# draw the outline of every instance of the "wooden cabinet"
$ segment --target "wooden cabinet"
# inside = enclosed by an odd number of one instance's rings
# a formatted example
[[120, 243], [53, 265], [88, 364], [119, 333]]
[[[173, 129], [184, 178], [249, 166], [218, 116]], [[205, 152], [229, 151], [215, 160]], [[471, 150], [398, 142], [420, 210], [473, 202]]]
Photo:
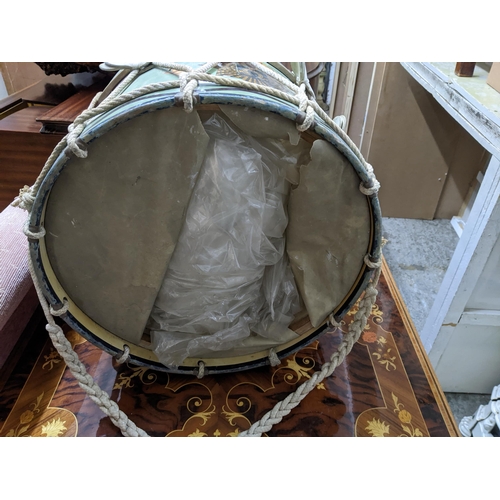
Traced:
[[[110, 79], [109, 75], [81, 73], [64, 77], [58, 76], [50, 76], [31, 86], [0, 101], [0, 211], [10, 204], [24, 185], [33, 185], [46, 160], [65, 133], [65, 128], [52, 128], [57, 133], [43, 133], [42, 128], [44, 117], [56, 123], [60, 115], [65, 116], [67, 127], [69, 116], [76, 116], [87, 107], [93, 95], [104, 87]], [[72, 111], [68, 116], [68, 108]]]
[[40, 133], [41, 125], [35, 120], [48, 109], [44, 106], [30, 106], [11, 114], [0, 121], [0, 211], [7, 207], [18, 194], [20, 189], [25, 185], [33, 185], [47, 158], [62, 137], [58, 135]]

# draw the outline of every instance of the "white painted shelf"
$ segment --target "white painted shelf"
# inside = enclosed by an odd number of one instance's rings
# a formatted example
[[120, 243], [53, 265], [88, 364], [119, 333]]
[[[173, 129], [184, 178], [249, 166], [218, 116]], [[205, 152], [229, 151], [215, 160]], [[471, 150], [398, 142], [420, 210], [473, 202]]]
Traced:
[[492, 155], [465, 224], [461, 225], [462, 234], [421, 334], [422, 340], [445, 392], [488, 393], [500, 380], [500, 270], [500, 94], [486, 84], [487, 72], [476, 66], [473, 78], [454, 76], [455, 63], [401, 63], [413, 78], [422, 85], [461, 126]]
[[495, 156], [500, 157], [500, 94], [486, 83], [488, 73], [476, 65], [474, 77], [457, 77], [454, 73], [455, 63], [402, 63], [402, 65], [426, 90], [430, 92], [449, 114], [453, 117], [489, 152]]

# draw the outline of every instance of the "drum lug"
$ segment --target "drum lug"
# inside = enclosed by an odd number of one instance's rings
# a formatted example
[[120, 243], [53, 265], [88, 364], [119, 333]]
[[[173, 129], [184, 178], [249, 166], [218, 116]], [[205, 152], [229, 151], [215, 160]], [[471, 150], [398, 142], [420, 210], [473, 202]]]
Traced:
[[332, 322], [334, 326], [340, 326], [342, 318], [341, 316], [337, 315], [332, 315], [332, 316], [334, 323]]
[[[184, 107], [184, 95], [181, 91], [175, 95], [174, 100], [174, 106], [177, 107]], [[200, 103], [199, 92], [195, 91], [194, 93], [193, 91], [193, 106], [194, 106]]]
[[[75, 142], [75, 145], [82, 151], [86, 153], [88, 152], [88, 148], [87, 145], [82, 139], [78, 138]], [[72, 158], [76, 156], [75, 152], [69, 147], [65, 147], [63, 151], [64, 156], [68, 158]]]
[[[307, 114], [304, 112], [299, 110], [297, 113], [295, 120], [296, 124], [299, 126], [303, 125], [307, 117]], [[314, 128], [315, 124], [314, 119], [313, 121], [308, 128]]]
[[302, 125], [304, 122], [306, 118], [306, 113], [302, 112], [303, 111], [298, 111], [296, 116], [295, 121], [297, 124]]
[[26, 227], [25, 225], [25, 229], [24, 232], [27, 237], [29, 243], [35, 243], [45, 236], [45, 230], [43, 226], [36, 226], [34, 225], [30, 224]]
[[198, 379], [200, 379], [204, 377], [204, 376], [208, 374], [208, 370], [206, 370], [205, 365], [205, 363], [201, 360], [199, 360], [198, 363], [198, 370], [197, 368], [194, 372]]
[[63, 302], [59, 302], [50, 305], [50, 312], [53, 316], [60, 317], [64, 315], [69, 309], [69, 303], [66, 297], [64, 297], [62, 301]]
[[375, 183], [371, 180], [367, 182], [361, 182], [360, 187], [360, 191], [365, 195], [373, 199], [376, 195], [377, 197], [378, 189], [374, 189], [375, 185]]

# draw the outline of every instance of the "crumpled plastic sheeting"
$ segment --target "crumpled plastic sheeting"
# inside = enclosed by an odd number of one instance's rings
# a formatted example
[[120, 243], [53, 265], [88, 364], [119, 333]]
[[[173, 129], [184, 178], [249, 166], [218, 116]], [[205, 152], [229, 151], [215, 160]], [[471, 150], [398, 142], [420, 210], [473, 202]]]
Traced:
[[[294, 160], [286, 155], [279, 139], [256, 141], [214, 114], [203, 126], [211, 139], [188, 208], [184, 225], [150, 318], [150, 326], [154, 353], [165, 366], [178, 366], [187, 357], [202, 357], [229, 350], [236, 356], [246, 352], [256, 336], [266, 339], [261, 343], [269, 349], [269, 339], [278, 345], [297, 336], [288, 327], [296, 313], [301, 310], [300, 300], [286, 254], [284, 235], [288, 220], [285, 208], [289, 189], [285, 165], [292, 165]], [[296, 147], [295, 166], [303, 149]]]

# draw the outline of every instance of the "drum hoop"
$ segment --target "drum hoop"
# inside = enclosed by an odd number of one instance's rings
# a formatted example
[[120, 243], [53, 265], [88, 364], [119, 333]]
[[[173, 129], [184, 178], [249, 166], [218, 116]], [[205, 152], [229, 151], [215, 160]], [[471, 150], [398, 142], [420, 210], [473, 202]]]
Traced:
[[[62, 316], [68, 324], [88, 340], [112, 355], [121, 354], [124, 344], [129, 345], [131, 351], [130, 356], [135, 364], [148, 366], [147, 360], [159, 370], [173, 372], [177, 371], [165, 367], [156, 360], [153, 352], [141, 346], [132, 345], [97, 324], [82, 311], [68, 298], [70, 304], [69, 311]], [[231, 87], [221, 87], [211, 84], [207, 90], [198, 94], [198, 109], [202, 110], [213, 105], [231, 105], [244, 106], [278, 114], [294, 122], [300, 121], [301, 113], [297, 106], [275, 97]], [[114, 111], [89, 121], [80, 137], [83, 142], [90, 143], [120, 124], [142, 114], [176, 106], [176, 89], [169, 89], [144, 96], [118, 107]], [[52, 270], [45, 247], [44, 238], [38, 241], [30, 240], [29, 245], [35, 273], [50, 304], [54, 307], [59, 307], [67, 296]], [[321, 137], [331, 144], [346, 157], [362, 182], [370, 182], [370, 176], [356, 155], [337, 133], [316, 116], [314, 127], [304, 132], [303, 137]], [[39, 227], [43, 224], [46, 204], [52, 187], [69, 159], [65, 154], [61, 153], [55, 161], [41, 185], [34, 202], [30, 220], [30, 227]], [[260, 351], [252, 354], [223, 359], [211, 358], [203, 359], [210, 373], [222, 373], [232, 371], [235, 365], [247, 369], [268, 364], [268, 351]], [[367, 196], [370, 218], [370, 243], [367, 251], [375, 261], [381, 257], [381, 214], [377, 195]], [[363, 264], [357, 277], [349, 292], [333, 312], [336, 318], [340, 318], [352, 307], [366, 287], [374, 271]], [[326, 329], [324, 324], [309, 331], [290, 342], [280, 346], [275, 350], [279, 358], [285, 357], [302, 348], [320, 335]], [[82, 314], [110, 339], [118, 341], [109, 343], [99, 338], [80, 321]], [[179, 367], [178, 373], [195, 372], [198, 367], [198, 359], [188, 358], [183, 366]], [[247, 364], [242, 366], [237, 364], [239, 359]], [[52, 281], [48, 278], [52, 274]]]

